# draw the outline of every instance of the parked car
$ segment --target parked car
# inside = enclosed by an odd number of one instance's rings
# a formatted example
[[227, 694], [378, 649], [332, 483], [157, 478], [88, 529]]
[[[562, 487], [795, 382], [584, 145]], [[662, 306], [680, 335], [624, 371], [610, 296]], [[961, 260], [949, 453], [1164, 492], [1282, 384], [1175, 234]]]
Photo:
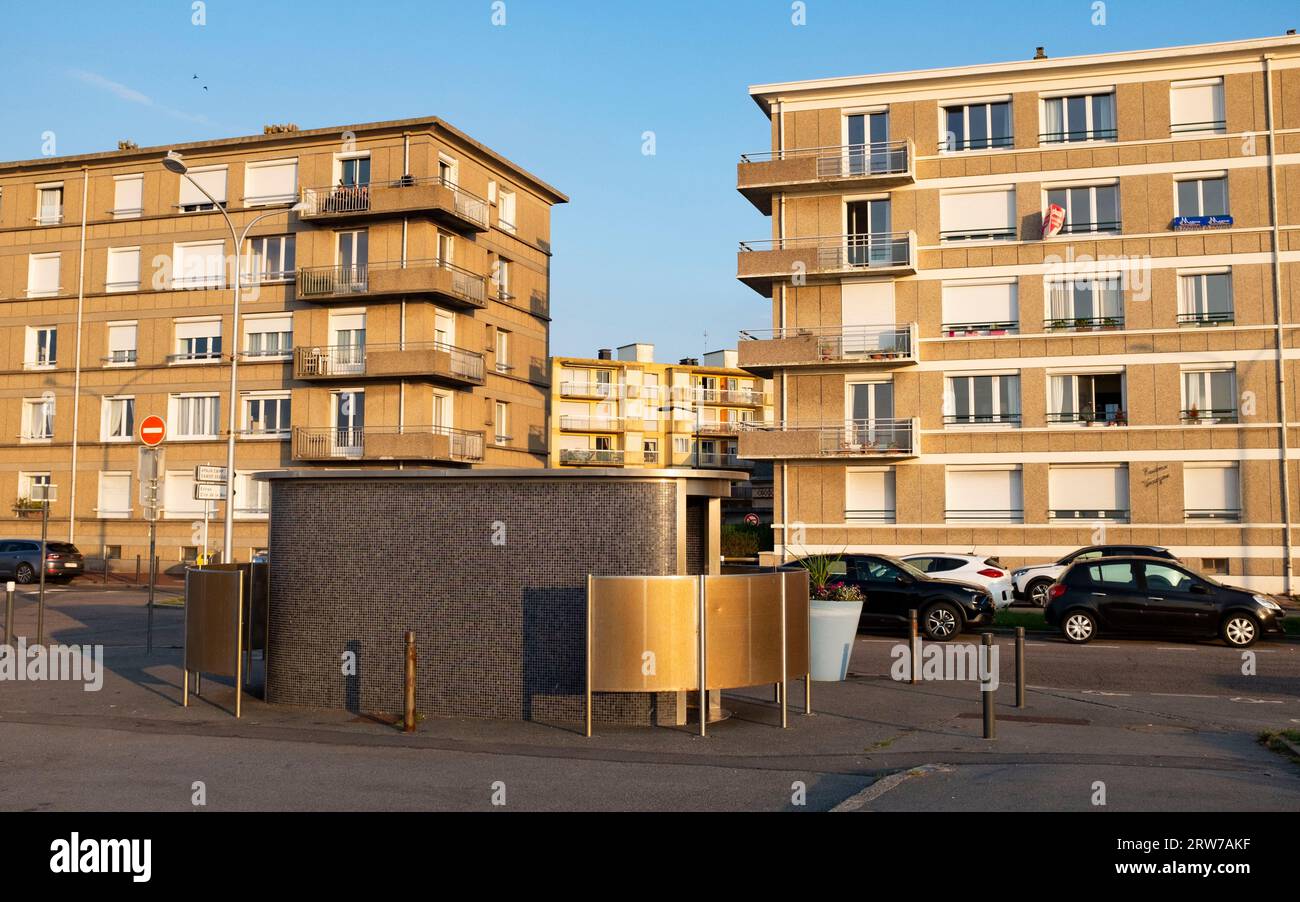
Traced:
[[1242, 648], [1252, 645], [1260, 636], [1282, 636], [1285, 613], [1274, 597], [1222, 584], [1169, 559], [1140, 556], [1108, 557], [1073, 563], [1049, 591], [1050, 599], [1043, 613], [1047, 624], [1060, 628], [1067, 641], [1084, 644], [1100, 631], [1194, 638], [1220, 637], [1231, 646]]
[[1012, 573], [1016, 600], [1027, 600], [1038, 607], [1044, 607], [1048, 601], [1047, 590], [1072, 563], [1105, 557], [1122, 556], [1146, 556], [1178, 561], [1176, 557], [1165, 548], [1157, 546], [1127, 545], [1095, 545], [1078, 549], [1053, 563], [1017, 568]]
[[944, 552], [905, 554], [901, 559], [931, 576], [960, 581], [984, 587], [989, 590], [997, 610], [1010, 606], [1014, 598], [1014, 586], [1008, 570], [995, 558], [971, 554]]
[[[38, 582], [40, 571], [40, 541], [24, 540], [0, 540], [0, 579], [11, 580], [21, 584]], [[73, 544], [65, 542], [46, 542], [46, 580], [70, 579], [84, 571], [84, 561], [82, 553]]]
[[[947, 642], [969, 627], [992, 625], [995, 609], [993, 598], [987, 589], [963, 582], [931, 576], [902, 560], [878, 554], [845, 554], [836, 564], [841, 571], [840, 580], [860, 588], [865, 598], [859, 626], [906, 626], [911, 608], [918, 611], [919, 628], [928, 639]], [[784, 569], [797, 569], [803, 565], [796, 563], [785, 565]]]

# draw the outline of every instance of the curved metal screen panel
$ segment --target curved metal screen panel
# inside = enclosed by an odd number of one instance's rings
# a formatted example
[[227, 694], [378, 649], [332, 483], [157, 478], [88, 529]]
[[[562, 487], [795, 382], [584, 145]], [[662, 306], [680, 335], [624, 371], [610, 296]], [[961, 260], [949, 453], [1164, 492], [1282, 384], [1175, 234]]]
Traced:
[[591, 596], [589, 600], [589, 658], [591, 691], [599, 692], [637, 692], [682, 691], [698, 688], [698, 578], [689, 576], [612, 576], [591, 578]]
[[810, 671], [809, 633], [810, 601], [810, 585], [808, 572], [802, 570], [781, 572], [785, 584], [786, 626], [786, 639], [787, 651], [786, 676], [803, 675]]
[[782, 681], [781, 628], [781, 574], [707, 576], [705, 580], [706, 628], [706, 684], [709, 689], [735, 688]]

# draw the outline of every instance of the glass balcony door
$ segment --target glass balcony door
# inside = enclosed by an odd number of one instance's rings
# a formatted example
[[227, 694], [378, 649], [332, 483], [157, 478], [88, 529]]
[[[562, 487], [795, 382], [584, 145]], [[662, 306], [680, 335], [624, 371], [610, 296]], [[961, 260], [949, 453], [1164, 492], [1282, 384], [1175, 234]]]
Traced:
[[895, 171], [888, 147], [889, 137], [889, 119], [887, 110], [864, 114], [847, 116], [847, 145], [845, 159], [845, 175], [867, 175]]
[[341, 391], [334, 393], [332, 453], [336, 456], [349, 457], [359, 457], [363, 449], [364, 421], [364, 393], [360, 391]]
[[850, 443], [869, 446], [892, 442], [895, 437], [893, 386], [891, 382], [866, 382], [848, 384], [848, 420], [846, 424], [846, 437]]
[[851, 266], [883, 266], [892, 263], [894, 249], [890, 236], [892, 224], [891, 205], [888, 199], [863, 200], [847, 203], [847, 260]]

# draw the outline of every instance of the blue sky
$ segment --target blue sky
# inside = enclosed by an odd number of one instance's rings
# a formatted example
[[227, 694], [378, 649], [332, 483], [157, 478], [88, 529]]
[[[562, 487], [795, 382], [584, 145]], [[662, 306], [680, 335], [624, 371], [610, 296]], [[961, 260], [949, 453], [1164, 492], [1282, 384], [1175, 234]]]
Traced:
[[[43, 2], [10, 7], [0, 39], [0, 69], [5, 87], [0, 159], [40, 156], [43, 131], [54, 131], [60, 155], [111, 149], [121, 137], [149, 145], [259, 132], [264, 123], [293, 121], [303, 128], [437, 114], [554, 184], [572, 198], [554, 214], [553, 353], [583, 354], [633, 341], [652, 341], [663, 361], [735, 344], [737, 330], [769, 325], [768, 303], [734, 280], [736, 242], [768, 235], [768, 224], [733, 188], [738, 154], [767, 148], [767, 121], [746, 94], [753, 83], [1024, 59], [1040, 44], [1057, 56], [1281, 34], [1300, 22], [1295, 0], [1254, 0], [1250, 3], [1107, 1], [1104, 26], [1093, 25], [1093, 0], [973, 2], [806, 0], [807, 25], [793, 26], [790, 0], [504, 0], [506, 25], [493, 25], [493, 0], [386, 2], [208, 0], [205, 26], [193, 26], [190, 0]], [[642, 133], [655, 132], [656, 154], [642, 154]]]

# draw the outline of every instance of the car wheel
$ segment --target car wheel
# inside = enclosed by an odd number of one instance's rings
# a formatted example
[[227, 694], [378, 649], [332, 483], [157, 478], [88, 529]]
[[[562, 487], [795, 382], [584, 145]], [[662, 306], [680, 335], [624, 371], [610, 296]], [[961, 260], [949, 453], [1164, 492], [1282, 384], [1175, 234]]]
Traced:
[[1067, 641], [1077, 644], [1083, 644], [1091, 640], [1096, 632], [1096, 622], [1094, 617], [1086, 611], [1080, 610], [1074, 610], [1067, 613], [1062, 621], [1062, 632]]
[[954, 606], [945, 602], [934, 605], [925, 610], [922, 619], [922, 631], [929, 640], [942, 642], [950, 640], [960, 633], [962, 625], [962, 617], [960, 611]]
[[1221, 629], [1221, 635], [1228, 644], [1235, 647], [1244, 648], [1254, 644], [1258, 636], [1259, 629], [1257, 621], [1251, 615], [1243, 613], [1234, 613], [1229, 615], [1224, 619]]
[[35, 581], [35, 570], [28, 564], [22, 563], [16, 568], [15, 575], [15, 581], [20, 584], [29, 584]]
[[1044, 608], [1049, 600], [1049, 591], [1052, 584], [1052, 580], [1042, 579], [1033, 581], [1028, 587], [1026, 594], [1030, 601], [1035, 607]]

